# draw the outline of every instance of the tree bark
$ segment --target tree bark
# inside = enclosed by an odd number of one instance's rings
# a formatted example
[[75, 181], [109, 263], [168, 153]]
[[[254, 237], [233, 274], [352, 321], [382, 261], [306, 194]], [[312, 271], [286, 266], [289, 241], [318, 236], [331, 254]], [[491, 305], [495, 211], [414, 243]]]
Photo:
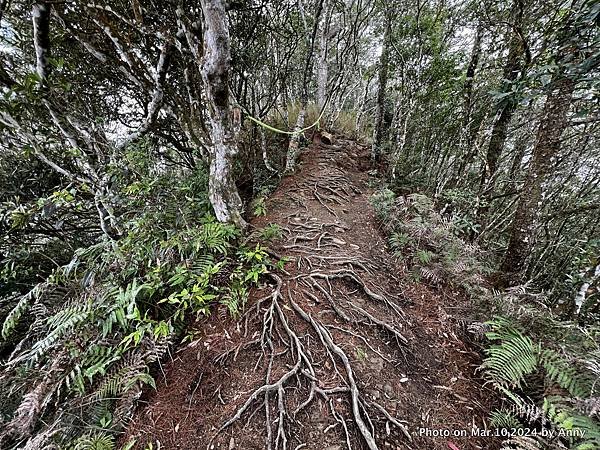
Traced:
[[49, 3], [45, 2], [38, 2], [33, 4], [32, 9], [33, 33], [33, 39], [36, 56], [36, 72], [39, 77], [41, 82], [44, 84], [50, 72], [48, 61], [50, 54], [50, 43], [49, 32], [51, 7]]
[[234, 159], [238, 152], [237, 144], [231, 116], [228, 81], [231, 63], [229, 29], [224, 0], [201, 0], [205, 26], [204, 39], [204, 54], [202, 60], [201, 73], [208, 104], [208, 118], [211, 142], [210, 153], [209, 197], [216, 217], [220, 222], [232, 223], [241, 228], [245, 228], [247, 224], [241, 216], [242, 202], [233, 178], [232, 169]]
[[295, 170], [300, 149], [300, 142], [301, 131], [304, 126], [305, 119], [306, 113], [306, 102], [302, 100], [294, 129], [295, 134], [293, 134], [290, 140], [286, 157], [286, 165], [285, 172], [292, 172]]
[[568, 125], [567, 115], [570, 107], [575, 86], [575, 81], [560, 74], [555, 76], [553, 90], [549, 92], [544, 108], [543, 117], [538, 128], [536, 141], [531, 162], [512, 224], [510, 239], [500, 270], [504, 274], [503, 281], [507, 284], [515, 284], [519, 282], [533, 243], [535, 223], [543, 200], [543, 186], [551, 171], [552, 166], [560, 148], [560, 137]]
[[[486, 189], [486, 185], [492, 182], [492, 177], [496, 174], [498, 162], [502, 154], [507, 136], [509, 125], [517, 105], [516, 100], [511, 93], [512, 85], [524, 68], [523, 56], [524, 54], [524, 47], [523, 38], [521, 30], [523, 25], [523, 11], [524, 7], [523, 0], [515, 0], [513, 7], [514, 22], [511, 26], [510, 32], [512, 36], [509, 45], [509, 52], [503, 72], [503, 80], [501, 90], [502, 94], [508, 94], [507, 98], [502, 98], [499, 103], [500, 108], [495, 122], [493, 128], [487, 152], [485, 165], [482, 169], [482, 173], [480, 182], [481, 190]], [[488, 189], [491, 194], [492, 189]]]
[[462, 126], [459, 139], [459, 148], [461, 152], [461, 156], [458, 163], [458, 167], [454, 169], [450, 183], [454, 186], [464, 175], [464, 171], [471, 162], [476, 154], [476, 149], [473, 144], [477, 133], [479, 124], [475, 124], [472, 119], [473, 101], [473, 88], [475, 75], [481, 54], [481, 47], [483, 31], [482, 21], [479, 20], [476, 31], [470, 59], [465, 75], [465, 80], [463, 85]]
[[465, 75], [465, 79], [463, 87], [463, 127], [462, 134], [465, 147], [470, 151], [471, 147], [477, 127], [473, 126], [471, 117], [473, 106], [473, 88], [475, 76], [481, 53], [481, 48], [483, 33], [483, 27], [481, 19], [477, 26], [473, 45], [471, 53], [471, 57]]
[[402, 102], [400, 99], [396, 107], [399, 117], [397, 123], [397, 131], [392, 160], [392, 179], [396, 178], [398, 167], [397, 167], [404, 152], [407, 136], [409, 121], [414, 111], [415, 103], [414, 99], [408, 99], [404, 112], [402, 106]]
[[[500, 91], [508, 96], [499, 100], [499, 109], [492, 130], [484, 164], [481, 170], [479, 192], [483, 201], [477, 212], [477, 222], [482, 230], [486, 228], [490, 209], [490, 203], [495, 191], [495, 182], [494, 178], [498, 169], [498, 164], [503, 152], [508, 134], [509, 126], [518, 104], [517, 100], [512, 92], [513, 84], [520, 74], [525, 70], [524, 53], [525, 48], [522, 34], [524, 7], [523, 0], [515, 0], [513, 4], [513, 12], [514, 22], [511, 26], [510, 32], [512, 36], [509, 45], [509, 51], [503, 73], [503, 78]], [[476, 237], [474, 232], [472, 238]]]
[[388, 78], [389, 62], [389, 52], [391, 44], [391, 19], [388, 13], [386, 13], [385, 28], [383, 39], [382, 51], [379, 63], [377, 99], [376, 108], [376, 114], [373, 141], [371, 153], [371, 157], [373, 161], [378, 162], [381, 156], [381, 148], [386, 136], [386, 131], [384, 122], [385, 110], [386, 91]]
[[[295, 170], [299, 151], [300, 130], [304, 127], [304, 123], [306, 114], [306, 109], [308, 102], [309, 83], [312, 72], [312, 67], [314, 48], [319, 21], [320, 16], [323, 8], [323, 0], [317, 1], [312, 32], [308, 37], [308, 27], [304, 28], [307, 35], [307, 53], [303, 75], [302, 90], [300, 102], [300, 108], [295, 127], [294, 128], [295, 134], [293, 134], [290, 140], [286, 157], [286, 172], [291, 172]], [[304, 15], [304, 11], [301, 7], [300, 11], [303, 16], [303, 22], [307, 24]]]
[[0, 0], [0, 22], [2, 21], [4, 14], [8, 6], [9, 2], [9, 0]]
[[324, 106], [326, 99], [326, 94], [328, 79], [328, 63], [327, 59], [328, 53], [328, 49], [329, 29], [333, 10], [333, 6], [330, 2], [326, 7], [326, 12], [322, 23], [319, 29], [319, 35], [318, 54], [316, 68], [317, 89], [316, 94], [316, 102], [319, 110]]
[[272, 165], [269, 160], [268, 155], [268, 149], [266, 135], [263, 127], [259, 126], [258, 131], [260, 138], [261, 142], [261, 146], [262, 158], [265, 166], [269, 171], [274, 172], [278, 172]]

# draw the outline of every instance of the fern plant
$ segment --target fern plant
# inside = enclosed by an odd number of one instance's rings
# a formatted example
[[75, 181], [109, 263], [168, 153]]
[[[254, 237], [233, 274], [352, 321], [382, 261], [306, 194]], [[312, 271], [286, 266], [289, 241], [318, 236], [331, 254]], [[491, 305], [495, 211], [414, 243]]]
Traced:
[[402, 252], [411, 242], [410, 236], [406, 233], [402, 232], [393, 232], [388, 239], [388, 244], [389, 242], [390, 247], [393, 251], [395, 256], [400, 257], [402, 256]]
[[96, 432], [81, 437], [77, 439], [72, 448], [72, 450], [115, 450], [115, 441], [113, 436], [104, 432]]
[[503, 408], [492, 411], [490, 415], [490, 426], [499, 429], [504, 429], [521, 428], [522, 424], [516, 414], [515, 415], [511, 409]]
[[415, 257], [416, 261], [420, 264], [423, 265], [429, 265], [435, 256], [435, 252], [434, 254], [433, 252], [426, 250], [421, 249], [416, 252]]
[[[512, 406], [507, 409], [496, 411], [492, 416], [492, 422], [500, 426], [523, 424], [543, 428], [545, 432], [539, 432], [540, 440], [535, 437], [524, 440], [512, 438], [506, 441], [505, 445], [513, 445], [524, 449], [534, 445], [543, 444], [541, 439], [559, 442], [566, 448], [581, 449], [600, 448], [600, 425], [596, 419], [577, 410], [578, 399], [587, 398], [593, 394], [595, 379], [593, 374], [575, 361], [569, 360], [554, 350], [534, 341], [515, 326], [511, 320], [499, 317], [488, 323], [491, 330], [486, 334], [492, 343], [486, 351], [487, 356], [482, 365], [486, 377]], [[528, 378], [536, 373], [543, 377], [545, 391], [552, 392], [558, 389], [559, 395], [544, 395], [543, 402], [539, 406], [526, 397], [525, 393], [534, 387], [526, 385]]]
[[275, 223], [270, 223], [263, 228], [260, 232], [260, 238], [264, 241], [270, 241], [279, 239], [282, 237], [283, 233], [282, 227]]
[[253, 202], [252, 207], [253, 214], [255, 217], [264, 216], [267, 214], [267, 210], [266, 206], [265, 197], [260, 197], [256, 198]]
[[496, 385], [509, 388], [521, 388], [526, 376], [532, 373], [537, 369], [539, 361], [538, 356], [540, 352], [539, 347], [535, 345], [529, 337], [525, 336], [507, 320], [503, 318], [498, 318], [488, 323], [492, 330], [485, 334], [489, 340], [498, 343], [488, 347], [485, 351], [487, 355], [482, 365], [488, 378]]
[[[27, 331], [3, 368], [0, 378], [0, 388], [7, 390], [8, 384], [20, 387], [11, 391], [7, 399], [0, 400], [7, 422], [0, 434], [0, 447], [9, 448], [17, 442], [34, 442], [40, 448], [50, 444], [79, 449], [106, 449], [114, 447], [114, 435], [109, 431], [123, 426], [132, 413], [143, 386], [154, 387], [151, 367], [166, 351], [175, 338], [181, 335], [190, 316], [209, 313], [214, 304], [224, 303], [233, 315], [239, 314], [245, 303], [251, 285], [255, 285], [270, 266], [265, 249], [258, 245], [253, 248], [236, 248], [237, 229], [220, 223], [205, 215], [193, 225], [165, 233], [152, 231], [155, 226], [134, 221], [129, 234], [117, 242], [106, 241], [77, 252], [70, 263], [58, 269], [48, 278], [20, 298], [5, 319], [2, 328], [2, 338], [10, 338], [27, 316]], [[97, 429], [109, 429], [99, 434]], [[58, 403], [61, 408], [49, 407]]]
[[412, 267], [411, 274], [414, 280], [419, 281], [424, 280], [436, 285], [447, 283], [462, 287], [469, 291], [478, 290], [483, 281], [483, 276], [492, 270], [483, 261], [483, 254], [478, 247], [464, 242], [455, 222], [444, 217], [435, 210], [433, 201], [423, 194], [412, 194], [405, 197], [396, 197], [392, 190], [382, 189], [372, 196], [371, 201], [384, 229], [389, 232], [388, 242], [394, 254]]

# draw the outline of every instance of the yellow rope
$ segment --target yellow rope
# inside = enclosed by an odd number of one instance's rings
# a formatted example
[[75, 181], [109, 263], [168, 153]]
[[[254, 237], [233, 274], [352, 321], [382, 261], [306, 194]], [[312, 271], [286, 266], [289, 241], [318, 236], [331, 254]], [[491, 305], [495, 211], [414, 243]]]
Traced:
[[316, 121], [311, 125], [300, 130], [296, 131], [287, 131], [278, 129], [267, 124], [255, 118], [248, 114], [247, 113], [247, 118], [259, 125], [271, 131], [282, 134], [290, 135], [294, 135], [302, 133], [312, 128], [318, 124], [320, 130], [320, 121], [324, 114], [326, 108], [323, 108], [320, 115]]

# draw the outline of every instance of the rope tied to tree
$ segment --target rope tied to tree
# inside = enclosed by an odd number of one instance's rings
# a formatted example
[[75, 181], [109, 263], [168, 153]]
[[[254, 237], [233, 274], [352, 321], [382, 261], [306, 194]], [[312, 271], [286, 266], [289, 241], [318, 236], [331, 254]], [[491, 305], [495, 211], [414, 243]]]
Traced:
[[291, 131], [281, 130], [265, 123], [249, 114], [248, 111], [244, 110], [248, 119], [262, 127], [271, 131], [277, 133], [288, 135], [295, 135], [303, 133], [307, 131], [316, 126], [317, 126], [317, 129], [320, 129], [320, 122], [323, 116], [325, 111], [325, 107], [323, 107], [319, 116], [315, 122], [309, 126], [301, 129], [297, 131]]

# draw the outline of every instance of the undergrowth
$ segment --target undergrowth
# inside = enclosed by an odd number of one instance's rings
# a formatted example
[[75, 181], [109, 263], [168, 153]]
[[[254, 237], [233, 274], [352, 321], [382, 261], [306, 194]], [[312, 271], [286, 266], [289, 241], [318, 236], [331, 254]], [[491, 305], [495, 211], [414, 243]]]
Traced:
[[[211, 215], [205, 196], [205, 180], [200, 172], [173, 182], [173, 174], [154, 177], [140, 177], [123, 184], [121, 195], [128, 208], [121, 211], [123, 235], [120, 239], [99, 238], [94, 244], [76, 250], [69, 263], [56, 268], [52, 273], [25, 293], [14, 292], [1, 299], [3, 305], [11, 304], [6, 317], [0, 317], [2, 340], [10, 351], [0, 371], [0, 425], [0, 448], [19, 448], [114, 449], [117, 432], [122, 429], [131, 415], [144, 386], [153, 387], [157, 364], [169, 351], [172, 344], [186, 340], [188, 326], [199, 317], [207, 316], [217, 307], [225, 307], [233, 317], [242, 311], [250, 289], [271, 266], [266, 250], [260, 244], [240, 245], [239, 232], [234, 227], [216, 222]], [[63, 201], [76, 203], [77, 194]]]
[[486, 317], [488, 321], [471, 323], [468, 330], [484, 341], [484, 359], [480, 369], [485, 379], [499, 394], [501, 405], [490, 415], [490, 425], [506, 438], [502, 449], [538, 449], [555, 448], [587, 450], [600, 448], [600, 399], [597, 385], [600, 378], [600, 330], [595, 321], [577, 322], [558, 316], [548, 307], [550, 303], [543, 292], [536, 292], [529, 286], [519, 286], [499, 292], [487, 285], [486, 279], [494, 270], [493, 259], [475, 245], [467, 242], [466, 238], [470, 230], [460, 218], [445, 215], [436, 211], [433, 200], [422, 194], [396, 196], [391, 190], [381, 189], [373, 196], [372, 201], [382, 225], [388, 234], [388, 242], [396, 257], [405, 264], [417, 281], [426, 281], [435, 285], [448, 285], [461, 288], [471, 299], [478, 316]]
[[388, 243], [395, 256], [407, 266], [416, 281], [424, 280], [437, 285], [448, 283], [470, 290], [479, 291], [484, 283], [484, 276], [491, 273], [491, 268], [485, 261], [484, 255], [478, 246], [462, 241], [456, 223], [435, 211], [433, 202], [426, 195], [418, 194], [397, 197], [391, 190], [385, 189], [377, 192], [372, 198], [372, 202], [381, 221], [389, 237]]

